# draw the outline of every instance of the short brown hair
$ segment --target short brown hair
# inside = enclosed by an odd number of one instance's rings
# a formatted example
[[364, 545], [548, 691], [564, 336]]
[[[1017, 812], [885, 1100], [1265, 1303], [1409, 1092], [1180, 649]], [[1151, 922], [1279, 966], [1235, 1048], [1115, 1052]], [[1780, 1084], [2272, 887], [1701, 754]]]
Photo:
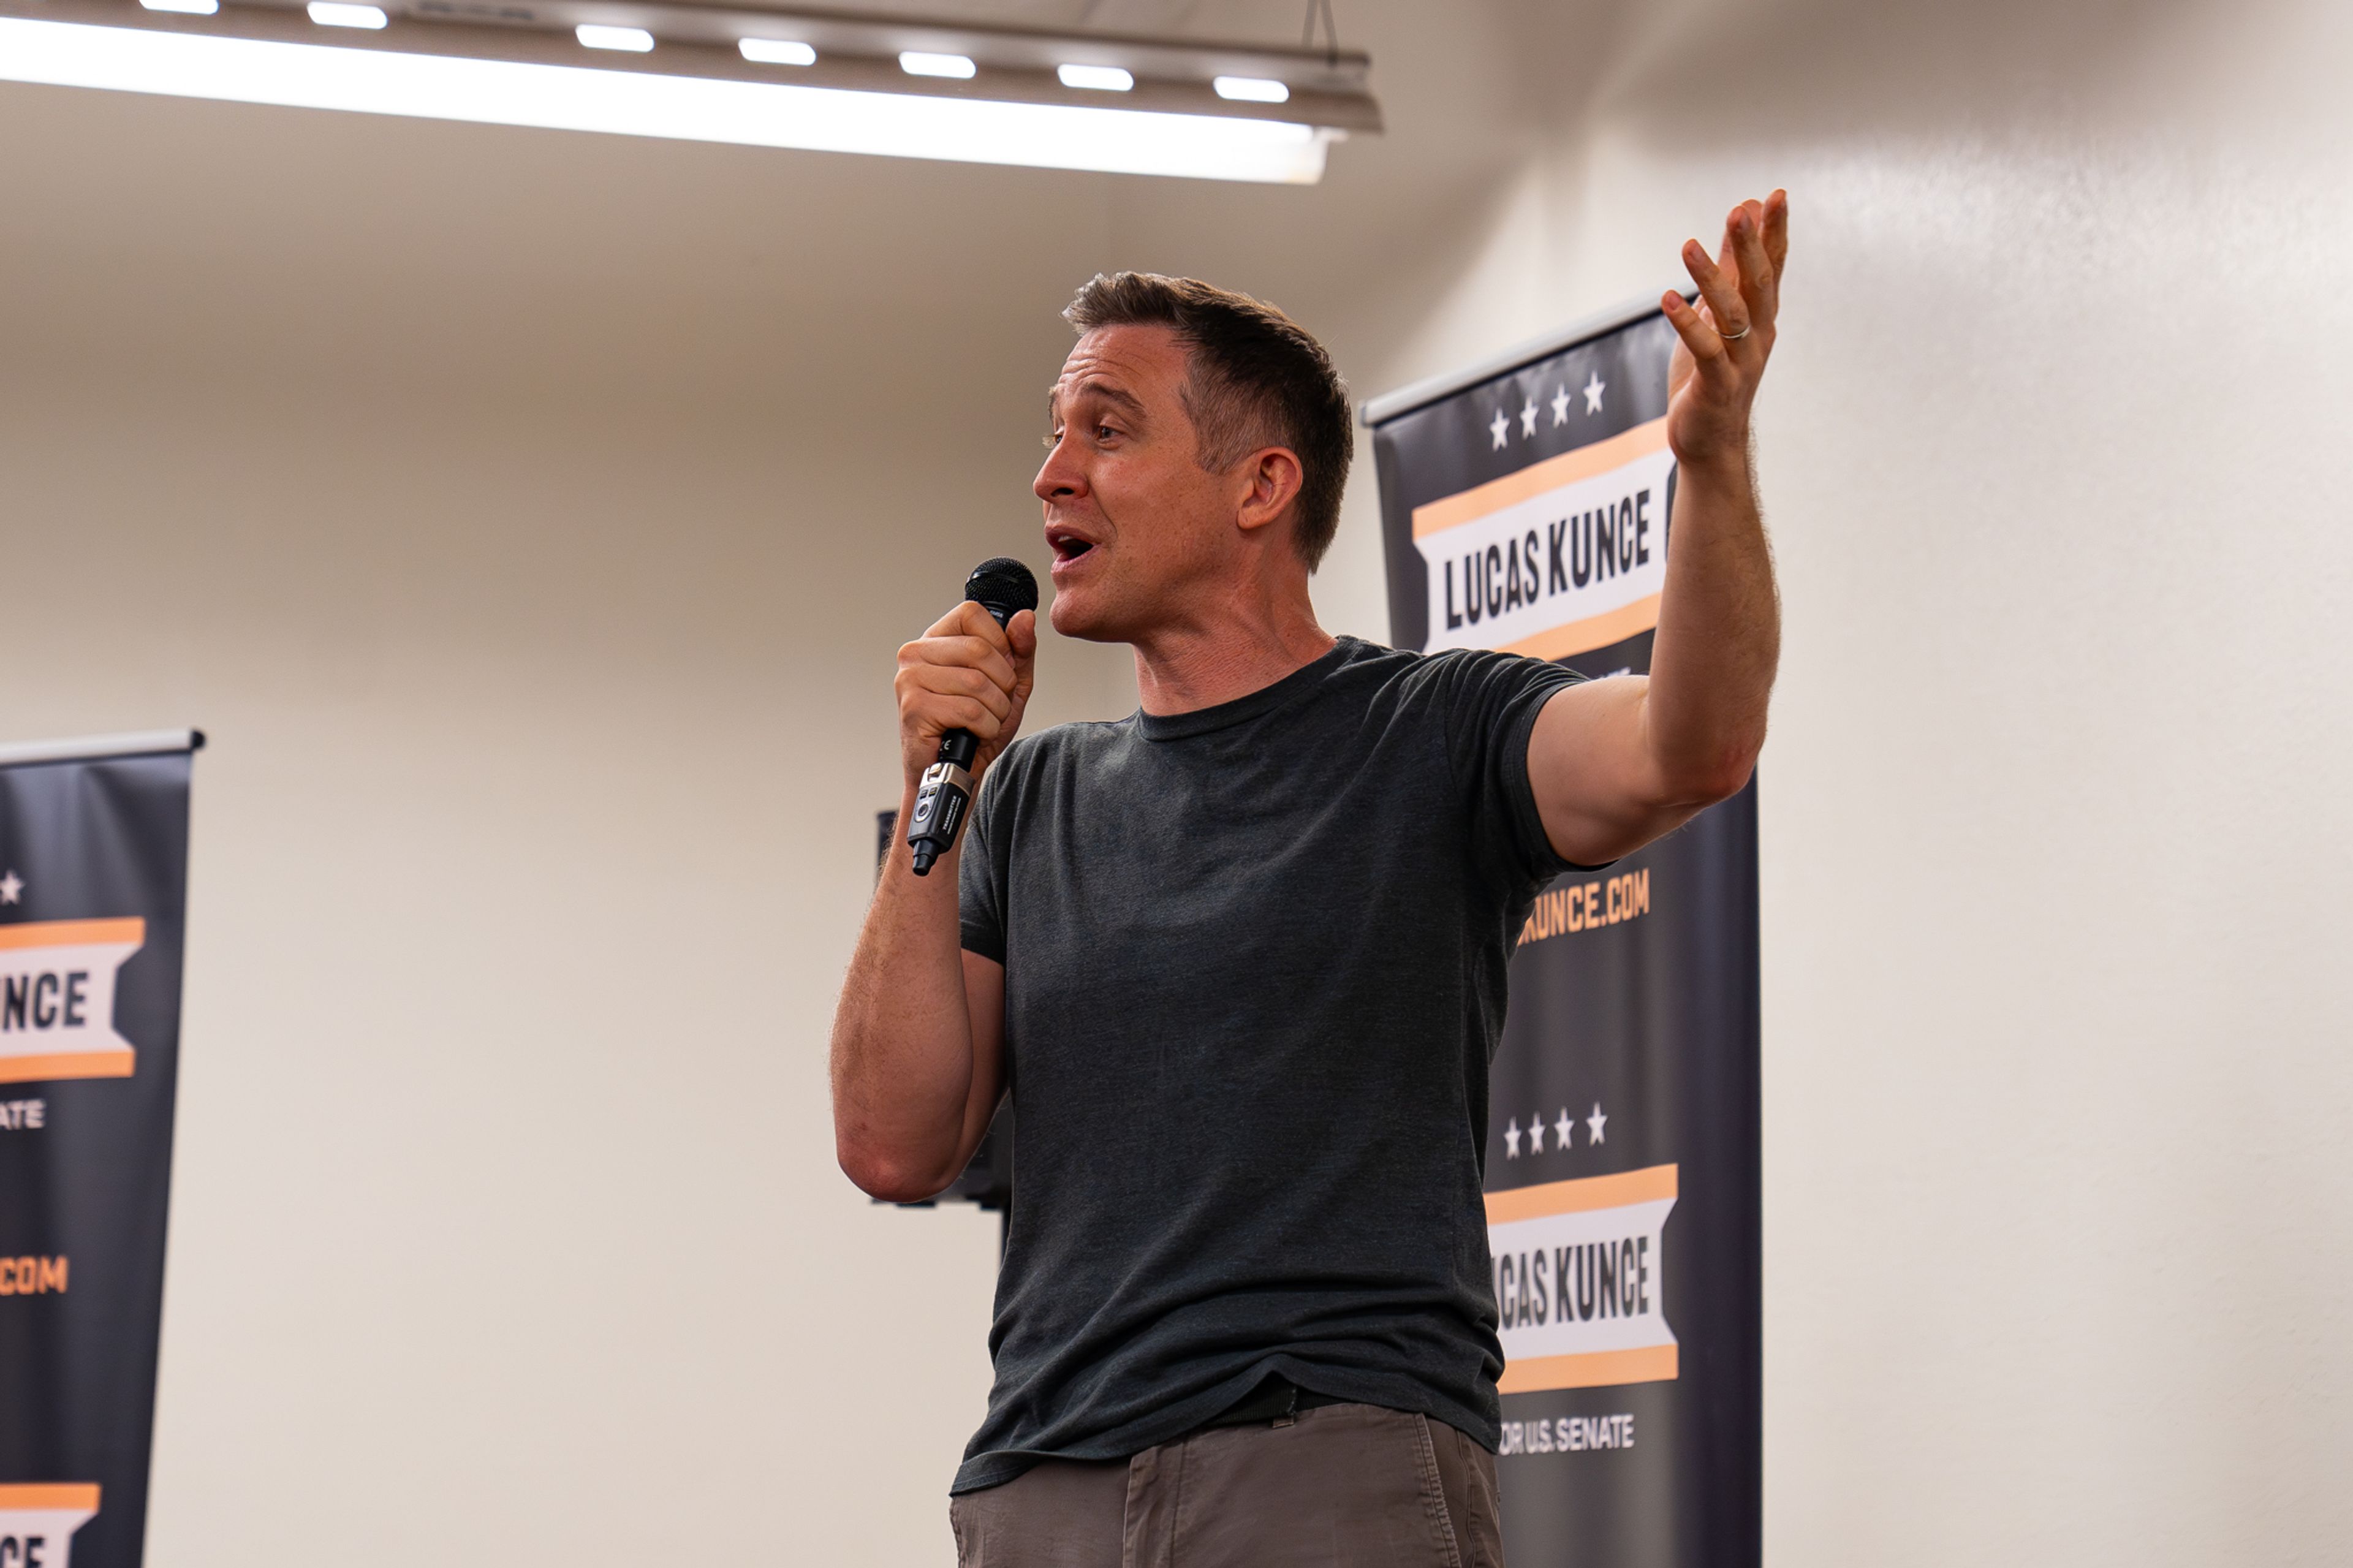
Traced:
[[1125, 271], [1095, 277], [1081, 289], [1063, 314], [1079, 332], [1129, 323], [1170, 326], [1188, 349], [1189, 366], [1182, 400], [1198, 437], [1199, 462], [1209, 471], [1223, 472], [1252, 450], [1274, 444], [1289, 447], [1300, 459], [1303, 476], [1295, 505], [1294, 544], [1312, 573], [1337, 533], [1341, 500], [1355, 446], [1348, 391], [1321, 344], [1279, 309], [1255, 299], [1193, 279]]

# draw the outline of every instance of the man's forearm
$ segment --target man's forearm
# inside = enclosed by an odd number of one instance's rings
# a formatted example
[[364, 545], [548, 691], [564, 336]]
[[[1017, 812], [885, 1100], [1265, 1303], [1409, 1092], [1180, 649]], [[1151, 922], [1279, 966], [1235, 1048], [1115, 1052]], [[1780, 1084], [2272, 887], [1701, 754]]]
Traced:
[[1746, 782], [1763, 743], [1780, 637], [1778, 594], [1747, 452], [1740, 449], [1702, 465], [1687, 463], [1679, 470], [1666, 575], [1641, 719], [1643, 738], [1663, 800], [1679, 804], [1703, 804], [1734, 794]]
[[[921, 879], [913, 875], [907, 845], [893, 842], [844, 984], [834, 1024], [831, 1065], [838, 1152], [843, 1168], [861, 1188], [877, 1196], [907, 1199], [930, 1196], [955, 1178], [972, 1093], [976, 1061], [957, 916], [957, 874], [962, 845]], [[902, 804], [901, 821], [913, 806], [912, 789]]]

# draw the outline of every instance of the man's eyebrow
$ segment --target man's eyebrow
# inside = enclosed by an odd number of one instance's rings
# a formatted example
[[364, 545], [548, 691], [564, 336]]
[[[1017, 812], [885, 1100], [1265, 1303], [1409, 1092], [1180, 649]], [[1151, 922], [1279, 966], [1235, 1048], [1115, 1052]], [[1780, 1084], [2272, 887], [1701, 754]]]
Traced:
[[[1111, 384], [1091, 379], [1082, 382], [1073, 391], [1073, 399], [1090, 395], [1100, 398], [1138, 420], [1145, 416], [1144, 405], [1134, 395]], [[1049, 416], [1050, 421], [1059, 415], [1060, 388], [1059, 384], [1049, 388]]]

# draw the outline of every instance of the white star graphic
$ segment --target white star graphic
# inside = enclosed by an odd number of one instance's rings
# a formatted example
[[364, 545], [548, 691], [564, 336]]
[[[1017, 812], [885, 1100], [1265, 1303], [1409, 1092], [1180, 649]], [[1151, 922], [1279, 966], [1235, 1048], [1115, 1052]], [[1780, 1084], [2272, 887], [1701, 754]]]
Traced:
[[1507, 416], [1499, 408], [1489, 427], [1493, 437], [1493, 448], [1500, 449], [1505, 447], [1509, 423]]
[[1590, 415], [1599, 414], [1601, 410], [1602, 398], [1606, 384], [1599, 378], [1598, 370], [1591, 374], [1588, 384], [1581, 389], [1586, 398], [1586, 414]]
[[1598, 1144], [1605, 1142], [1604, 1127], [1608, 1119], [1597, 1101], [1591, 1115], [1586, 1120], [1590, 1131], [1589, 1142]]
[[4, 877], [0, 877], [0, 904], [19, 904], [24, 885], [21, 879], [11, 868]]
[[1539, 407], [1532, 396], [1525, 405], [1520, 414], [1524, 438], [1532, 438], [1535, 432]]
[[1518, 1158], [1520, 1153], [1519, 1143], [1523, 1134], [1514, 1119], [1507, 1126], [1505, 1137], [1507, 1158]]
[[1565, 1151], [1572, 1146], [1572, 1135], [1575, 1123], [1564, 1107], [1555, 1126], [1556, 1147]]
[[1550, 400], [1553, 413], [1552, 426], [1558, 426], [1567, 424], [1568, 412], [1573, 397], [1564, 384], [1559, 387], [1556, 396]]
[[1531, 1153], [1543, 1152], [1543, 1141], [1545, 1133], [1545, 1126], [1540, 1116], [1532, 1117], [1528, 1133]]

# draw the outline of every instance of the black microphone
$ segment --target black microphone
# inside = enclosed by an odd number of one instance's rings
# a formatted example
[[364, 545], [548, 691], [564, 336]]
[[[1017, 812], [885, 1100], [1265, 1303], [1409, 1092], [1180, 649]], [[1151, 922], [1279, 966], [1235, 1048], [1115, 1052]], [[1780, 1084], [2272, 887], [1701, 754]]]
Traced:
[[[943, 733], [936, 762], [923, 773], [906, 831], [915, 876], [926, 876], [936, 858], [950, 852], [968, 814], [974, 787], [969, 769], [977, 750], [977, 739], [970, 731], [957, 727]], [[976, 602], [1003, 627], [1018, 611], [1036, 609], [1039, 590], [1033, 574], [1020, 561], [1001, 557], [986, 561], [973, 570], [965, 584], [965, 599]]]

